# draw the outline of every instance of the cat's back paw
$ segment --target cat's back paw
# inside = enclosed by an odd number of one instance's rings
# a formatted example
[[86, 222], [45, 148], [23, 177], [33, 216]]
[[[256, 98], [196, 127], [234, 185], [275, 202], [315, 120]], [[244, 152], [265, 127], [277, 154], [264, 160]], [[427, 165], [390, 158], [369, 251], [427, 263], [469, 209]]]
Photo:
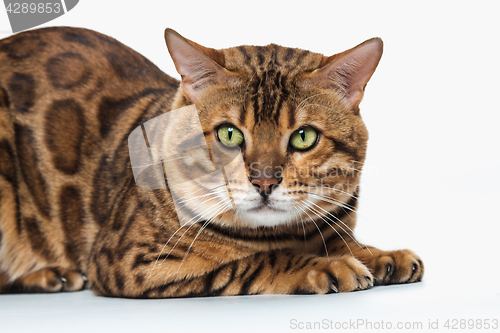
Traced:
[[78, 271], [58, 268], [46, 268], [30, 273], [14, 281], [10, 287], [5, 291], [8, 293], [43, 293], [66, 292], [78, 291], [84, 289], [86, 282], [86, 277]]

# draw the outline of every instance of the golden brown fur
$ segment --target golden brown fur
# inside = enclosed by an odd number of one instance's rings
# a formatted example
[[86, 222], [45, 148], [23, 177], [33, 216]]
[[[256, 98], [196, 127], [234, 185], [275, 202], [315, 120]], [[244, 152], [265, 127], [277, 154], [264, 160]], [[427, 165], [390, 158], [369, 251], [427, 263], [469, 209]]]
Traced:
[[[0, 292], [82, 290], [87, 277], [91, 289], [100, 295], [145, 298], [277, 293], [283, 294], [344, 292], [369, 288], [374, 284], [408, 283], [422, 280], [424, 268], [421, 260], [411, 250], [383, 251], [356, 242], [352, 231], [355, 226], [359, 177], [365, 157], [368, 135], [359, 113], [359, 106], [365, 86], [376, 67], [382, 51], [380, 39], [370, 40], [353, 49], [331, 57], [272, 44], [264, 47], [244, 46], [215, 51], [187, 40], [171, 30], [166, 31], [167, 46], [183, 79], [181, 84], [163, 73], [146, 59], [115, 40], [92, 31], [72, 28], [50, 28], [25, 32], [0, 41]], [[223, 123], [233, 124], [245, 134], [245, 142], [241, 150], [247, 174], [243, 179], [227, 179], [237, 207], [208, 217], [190, 226], [180, 226], [170, 190], [140, 188], [134, 183], [127, 145], [128, 135], [141, 124], [168, 111], [191, 105], [196, 107], [206, 141], [217, 142], [215, 131]], [[294, 218], [281, 212], [276, 220], [244, 211], [245, 197], [261, 198], [251, 182], [267, 166], [279, 181], [273, 191], [285, 201], [298, 203]], [[290, 134], [305, 124], [313, 126], [321, 133], [315, 147], [306, 151], [295, 151], [288, 146]], [[195, 199], [188, 207], [195, 210], [207, 203]], [[173, 168], [188, 169], [194, 166], [178, 162]], [[165, 134], [184, 140], [181, 132]], [[195, 193], [200, 189], [193, 185], [189, 190]]]

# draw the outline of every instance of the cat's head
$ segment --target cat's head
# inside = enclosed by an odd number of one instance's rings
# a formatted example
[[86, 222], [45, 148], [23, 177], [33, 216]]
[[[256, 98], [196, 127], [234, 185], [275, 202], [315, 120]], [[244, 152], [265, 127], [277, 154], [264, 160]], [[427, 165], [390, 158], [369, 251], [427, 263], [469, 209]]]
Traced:
[[[266, 46], [242, 46], [219, 50], [204, 47], [181, 36], [173, 30], [167, 29], [165, 35], [168, 48], [182, 81], [173, 109], [195, 104], [206, 141], [219, 142], [221, 147], [240, 148], [245, 173], [226, 174], [231, 205], [221, 204], [227, 199], [227, 192], [216, 190], [214, 194], [197, 198], [197, 194], [213, 191], [209, 185], [193, 184], [189, 191], [193, 195], [189, 206], [205, 220], [232, 226], [273, 226], [312, 220], [345, 204], [356, 191], [365, 156], [368, 135], [359, 112], [365, 86], [375, 70], [382, 54], [382, 41], [378, 38], [371, 39], [345, 52], [328, 57], [308, 51], [271, 44]], [[218, 211], [213, 209], [214, 205], [225, 208]], [[182, 168], [189, 171], [190, 165], [186, 164]]]

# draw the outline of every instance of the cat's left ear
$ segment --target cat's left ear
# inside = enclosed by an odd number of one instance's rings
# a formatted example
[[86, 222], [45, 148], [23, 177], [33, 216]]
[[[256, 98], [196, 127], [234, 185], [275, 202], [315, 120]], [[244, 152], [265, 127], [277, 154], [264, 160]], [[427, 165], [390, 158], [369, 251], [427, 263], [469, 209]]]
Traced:
[[202, 46], [183, 37], [175, 31], [167, 28], [165, 31], [165, 38], [169, 52], [171, 55], [177, 70], [182, 78], [182, 82], [181, 86], [183, 91], [193, 104], [199, 98], [206, 88], [215, 83], [221, 82], [228, 83], [235, 82], [237, 78], [224, 68], [224, 55], [220, 51]]
[[313, 80], [314, 84], [330, 89], [334, 89], [343, 95], [350, 107], [357, 110], [363, 97], [365, 87], [375, 70], [380, 60], [383, 50], [383, 41], [379, 38], [372, 38], [351, 49], [339, 54], [324, 58], [319, 69], [311, 73], [309, 79]]

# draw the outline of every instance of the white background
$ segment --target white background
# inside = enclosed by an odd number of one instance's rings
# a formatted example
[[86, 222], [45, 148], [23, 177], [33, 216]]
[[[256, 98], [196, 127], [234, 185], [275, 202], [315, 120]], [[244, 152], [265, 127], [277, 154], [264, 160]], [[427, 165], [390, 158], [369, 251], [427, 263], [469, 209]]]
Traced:
[[[164, 43], [163, 30], [169, 26], [186, 37], [209, 47], [222, 48], [246, 44], [262, 45], [273, 43], [307, 49], [329, 55], [340, 52], [374, 36], [382, 37], [385, 47], [382, 61], [367, 88], [361, 111], [370, 133], [368, 156], [362, 183], [360, 214], [357, 232], [362, 241], [386, 249], [411, 248], [422, 257], [427, 268], [423, 283], [403, 286], [379, 287], [357, 293], [319, 296], [264, 296], [145, 301], [99, 298], [87, 291], [73, 294], [0, 296], [0, 332], [27, 331], [43, 328], [50, 332], [77, 331], [219, 332], [276, 332], [303, 331], [291, 324], [291, 319], [300, 322], [365, 320], [391, 322], [421, 321], [426, 329], [430, 320], [438, 320], [442, 329], [446, 319], [500, 319], [499, 218], [500, 190], [500, 159], [498, 154], [500, 109], [498, 102], [500, 63], [498, 4], [493, 1], [434, 1], [430, 2], [376, 1], [275, 2], [269, 1], [110, 1], [82, 0], [73, 10], [43, 26], [64, 25], [89, 28], [110, 35], [146, 56], [168, 74], [178, 78]], [[6, 38], [10, 29], [4, 8], [0, 12], [0, 29]]]

